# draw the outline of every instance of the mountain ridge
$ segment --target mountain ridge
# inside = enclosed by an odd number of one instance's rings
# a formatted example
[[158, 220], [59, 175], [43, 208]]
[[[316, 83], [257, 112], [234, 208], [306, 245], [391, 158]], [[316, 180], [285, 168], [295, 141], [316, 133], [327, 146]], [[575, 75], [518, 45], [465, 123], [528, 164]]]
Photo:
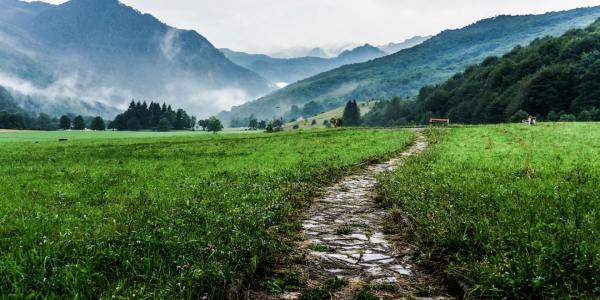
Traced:
[[395, 96], [407, 97], [416, 95], [423, 86], [440, 83], [454, 74], [463, 70], [469, 65], [480, 62], [489, 55], [500, 55], [509, 51], [515, 46], [526, 44], [535, 38], [550, 35], [559, 35], [572, 28], [581, 28], [590, 24], [600, 17], [600, 6], [535, 15], [501, 16], [482, 20], [460, 29], [446, 30], [417, 46], [365, 63], [347, 65], [300, 81], [256, 100], [234, 108], [230, 111], [221, 113], [222, 118], [228, 120], [245, 118], [250, 115], [260, 118], [268, 118], [279, 117], [294, 105], [300, 106], [311, 101], [325, 103], [329, 106], [339, 106], [349, 99], [366, 100], [373, 98], [380, 99], [388, 99]]
[[[243, 102], [273, 90], [274, 86], [259, 75], [230, 61], [203, 36], [195, 31], [177, 29], [166, 24], [149, 14], [145, 14], [116, 0], [73, 0], [57, 5], [49, 5], [10, 0], [2, 0], [1, 6], [14, 8], [0, 12], [0, 35], [10, 38], [13, 50], [0, 50], [0, 57], [8, 62], [0, 70], [0, 85], [24, 94], [29, 93], [14, 81], [24, 82], [33, 87], [39, 94], [49, 89], [68, 90], [60, 96], [88, 103], [97, 102], [115, 107], [123, 107], [133, 98], [143, 100], [164, 100], [201, 115], [213, 114], [233, 104]], [[60, 102], [66, 99], [47, 99], [46, 95], [38, 95], [41, 102]], [[6, 45], [9, 39], [3, 39]]]
[[284, 59], [285, 58], [274, 58], [264, 54], [250, 54], [231, 50], [225, 48], [221, 50], [225, 56], [237, 64], [253, 71], [275, 83], [282, 82], [288, 84], [317, 74], [346, 64], [366, 61], [380, 57], [386, 54], [378, 48], [368, 44], [366, 44], [349, 50], [345, 50], [336, 57], [326, 58], [314, 56], [310, 56]]
[[401, 50], [402, 50], [413, 47], [422, 43], [431, 38], [433, 36], [416, 36], [411, 38], [410, 38], [398, 43], [389, 43], [386, 45], [381, 45], [377, 47], [388, 54], [393, 54]]
[[519, 47], [500, 57], [492, 56], [485, 59], [482, 63], [468, 67], [464, 72], [456, 74], [440, 85], [426, 87], [421, 90], [416, 100], [402, 102], [397, 99], [379, 104], [365, 120], [366, 125], [389, 126], [416, 123], [427, 123], [430, 117], [442, 117], [449, 118], [455, 123], [479, 124], [485, 123], [519, 122], [529, 115], [537, 116], [541, 120], [558, 121], [561, 117], [565, 120], [600, 121], [600, 19], [587, 28], [570, 30], [559, 37], [548, 37], [537, 39], [527, 46]]

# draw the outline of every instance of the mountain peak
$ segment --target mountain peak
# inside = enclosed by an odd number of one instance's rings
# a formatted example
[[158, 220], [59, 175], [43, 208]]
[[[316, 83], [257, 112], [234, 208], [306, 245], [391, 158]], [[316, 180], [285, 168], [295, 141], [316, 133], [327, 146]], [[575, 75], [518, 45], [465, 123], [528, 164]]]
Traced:
[[307, 56], [310, 57], [315, 57], [326, 58], [330, 57], [328, 55], [322, 48], [317, 47], [308, 52]]
[[118, 0], [72, 0], [66, 3], [82, 3], [98, 5], [111, 5], [120, 4], [122, 3]]
[[92, 10], [111, 8], [124, 7], [126, 6], [118, 0], [70, 0], [70, 1], [63, 3], [61, 6], [81, 9]]
[[347, 50], [343, 52], [338, 56], [341, 58], [346, 58], [350, 56], [365, 55], [373, 56], [374, 59], [377, 56], [382, 56], [386, 54], [378, 48], [369, 44], [365, 44], [363, 45], [350, 50]]

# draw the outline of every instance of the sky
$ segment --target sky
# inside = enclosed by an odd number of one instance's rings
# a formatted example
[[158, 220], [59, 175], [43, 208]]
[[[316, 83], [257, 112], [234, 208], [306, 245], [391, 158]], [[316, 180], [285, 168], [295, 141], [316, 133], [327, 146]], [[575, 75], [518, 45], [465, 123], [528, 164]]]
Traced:
[[[600, 5], [600, 0], [401, 0], [122, 0], [120, 1], [139, 10], [153, 15], [169, 25], [183, 29], [193, 29], [209, 39], [216, 47], [256, 53], [275, 53], [281, 50], [297, 47], [322, 47], [326, 48], [369, 43], [373, 45], [382, 45], [391, 42], [398, 42], [417, 35], [434, 35], [443, 30], [463, 27], [481, 19], [492, 17], [501, 14], [527, 14], [570, 9], [578, 7]], [[65, 0], [45, 0], [51, 3], [61, 3]]]

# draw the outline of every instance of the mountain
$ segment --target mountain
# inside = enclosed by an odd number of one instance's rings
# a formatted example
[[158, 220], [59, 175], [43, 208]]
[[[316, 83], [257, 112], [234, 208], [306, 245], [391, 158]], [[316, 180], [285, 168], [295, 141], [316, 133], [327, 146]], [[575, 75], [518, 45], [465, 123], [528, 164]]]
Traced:
[[388, 54], [393, 54], [401, 50], [411, 48], [424, 42], [432, 37], [433, 36], [428, 36], [424, 37], [420, 36], [416, 36], [399, 43], [390, 43], [386, 45], [379, 46], [377, 47]]
[[20, 112], [21, 110], [14, 100], [11, 95], [5, 88], [1, 87], [0, 88], [0, 113], [3, 112], [13, 113]]
[[0, 42], [2, 46], [0, 57], [4, 62], [0, 67], [0, 83], [12, 92], [30, 96], [46, 104], [82, 103], [80, 107], [87, 106], [124, 107], [131, 99], [167, 101], [197, 114], [207, 115], [267, 93], [274, 88], [268, 81], [257, 74], [230, 61], [204, 37], [194, 31], [176, 29], [165, 24], [148, 14], [144, 14], [115, 0], [72, 0], [57, 6], [38, 2], [29, 3], [15, 0], [0, 0]]
[[586, 27], [600, 17], [600, 7], [592, 7], [559, 12], [554, 12], [541, 15], [501, 16], [480, 21], [461, 29], [444, 31], [421, 44], [394, 54], [363, 63], [344, 66], [295, 83], [259, 99], [234, 108], [229, 112], [221, 113], [222, 119], [241, 119], [253, 114], [258, 118], [270, 118], [281, 115], [290, 109], [292, 105], [301, 106], [311, 101], [321, 102], [324, 106], [333, 107], [340, 106], [349, 99], [365, 100], [372, 99], [388, 99], [395, 96], [407, 97], [416, 95], [423, 86], [441, 83], [457, 72], [461, 72], [468, 66], [480, 62], [489, 55], [502, 55], [518, 45], [526, 45], [536, 38], [550, 35], [557, 36], [570, 29]]
[[329, 57], [329, 55], [321, 48], [317, 48], [314, 48], [308, 52], [306, 56], [309, 57], [330, 58]]
[[498, 123], [514, 121], [518, 122], [530, 115], [554, 121], [562, 117], [569, 120], [576, 118], [582, 121], [600, 121], [600, 20], [585, 29], [572, 30], [557, 38], [550, 37], [536, 40], [526, 47], [518, 47], [501, 57], [488, 57], [480, 64], [467, 68], [465, 72], [458, 74], [439, 86], [423, 88], [416, 101], [400, 104], [393, 101], [384, 104], [374, 110], [367, 120], [370, 125], [390, 125], [414, 122], [426, 123], [430, 117], [449, 117], [453, 123]]
[[[348, 64], [363, 62], [384, 56], [386, 53], [375, 47], [367, 44], [360, 47], [345, 51], [335, 58], [325, 58], [313, 56], [286, 59], [278, 58], [273, 58], [269, 56], [260, 54], [249, 54], [241, 52], [237, 52], [227, 49], [221, 49], [225, 56], [237, 64], [253, 71], [268, 79], [272, 82], [289, 84], [332, 69]], [[315, 51], [324, 51], [317, 47]]]

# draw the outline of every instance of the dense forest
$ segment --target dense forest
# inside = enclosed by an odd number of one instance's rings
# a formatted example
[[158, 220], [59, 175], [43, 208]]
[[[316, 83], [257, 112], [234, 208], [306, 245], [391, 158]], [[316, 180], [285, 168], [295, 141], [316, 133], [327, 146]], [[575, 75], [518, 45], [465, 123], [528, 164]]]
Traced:
[[548, 37], [534, 40], [528, 47], [517, 47], [502, 57], [489, 57], [480, 64], [467, 68], [465, 72], [457, 74], [441, 85], [422, 88], [416, 100], [404, 100], [397, 98], [387, 102], [382, 102], [364, 118], [365, 125], [399, 125], [411, 123], [425, 123], [432, 117], [448, 117], [455, 123], [497, 123], [519, 121], [530, 114], [540, 119], [554, 121], [563, 120], [600, 121], [600, 20], [585, 29], [572, 30], [559, 37]]
[[173, 110], [170, 105], [162, 104], [162, 107], [159, 103], [151, 102], [149, 105], [145, 102], [139, 102], [132, 101], [125, 112], [117, 116], [109, 126], [110, 129], [135, 131], [142, 130], [149, 130], [168, 131], [172, 129], [179, 130], [195, 128], [196, 118], [189, 116], [185, 110], [181, 109]]

